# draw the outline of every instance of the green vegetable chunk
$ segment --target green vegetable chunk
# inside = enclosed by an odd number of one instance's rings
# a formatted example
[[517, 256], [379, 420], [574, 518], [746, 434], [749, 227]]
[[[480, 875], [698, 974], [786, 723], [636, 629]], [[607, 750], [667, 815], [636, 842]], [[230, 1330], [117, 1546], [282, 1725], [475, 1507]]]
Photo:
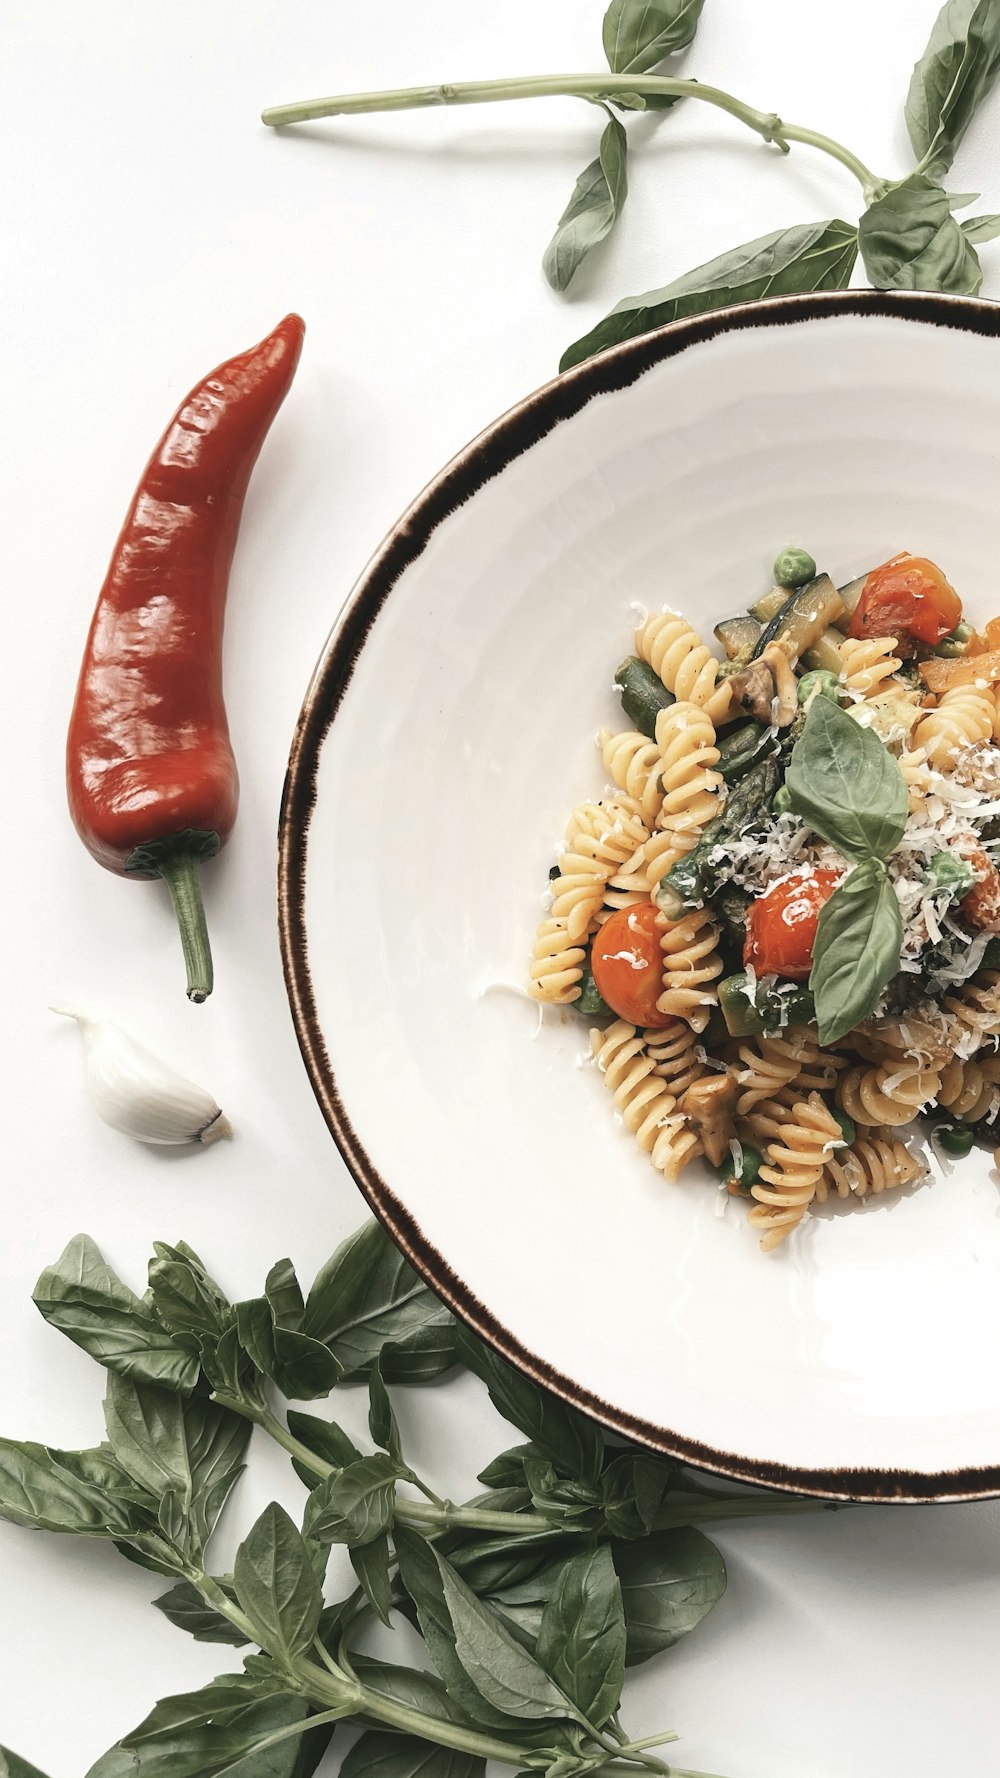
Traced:
[[651, 739], [655, 739], [656, 719], [660, 712], [674, 703], [675, 699], [651, 667], [634, 655], [622, 662], [614, 676], [619, 689], [623, 710], [636, 729]]
[[715, 1169], [716, 1175], [723, 1184], [736, 1186], [740, 1192], [748, 1194], [752, 1186], [757, 1182], [763, 1161], [763, 1155], [754, 1147], [742, 1144], [740, 1169], [737, 1174], [731, 1157]]
[[716, 768], [728, 786], [736, 783], [773, 743], [769, 730], [761, 723], [752, 720], [734, 729], [718, 741], [719, 758]]
[[779, 552], [774, 561], [773, 576], [776, 584], [790, 589], [797, 588], [814, 579], [817, 574], [816, 562], [809, 553], [799, 548], [789, 547]]
[[935, 655], [951, 658], [957, 658], [966, 654], [970, 640], [975, 632], [973, 626], [963, 620], [947, 635], [940, 641], [933, 651]]
[[975, 1142], [975, 1135], [972, 1128], [966, 1125], [940, 1124], [935, 1131], [935, 1138], [940, 1148], [950, 1155], [957, 1157], [963, 1157], [969, 1154]]
[[723, 979], [718, 986], [719, 1005], [730, 1036], [772, 1034], [786, 1027], [813, 1023], [815, 1016], [814, 997], [805, 985], [785, 983], [782, 988], [765, 988], [758, 982], [752, 992], [749, 975], [742, 972]]
[[824, 697], [833, 702], [839, 703], [841, 687], [838, 675], [828, 670], [819, 669], [806, 672], [799, 680], [797, 693], [800, 706], [809, 707], [814, 697]]
[[597, 988], [591, 967], [588, 961], [582, 972], [580, 994], [576, 1001], [572, 1003], [574, 1010], [588, 1018], [611, 1018], [615, 1016], [612, 1009], [606, 1003]]
[[773, 809], [776, 814], [781, 814], [790, 811], [792, 806], [790, 793], [783, 783], [778, 789], [773, 800]]
[[840, 1127], [844, 1142], [849, 1146], [855, 1142], [857, 1135], [855, 1123], [842, 1109], [831, 1107], [832, 1115]]
[[949, 890], [955, 898], [964, 894], [973, 885], [975, 874], [971, 866], [965, 859], [952, 852], [939, 852], [931, 858], [926, 874], [926, 879], [934, 890]]
[[656, 903], [668, 918], [677, 918], [684, 909], [700, 906], [713, 891], [717, 879], [712, 861], [712, 853], [729, 839], [741, 836], [770, 806], [778, 785], [779, 768], [774, 758], [767, 758], [750, 769], [729, 794], [723, 812], [708, 825], [695, 848], [676, 862], [666, 874], [656, 890]]

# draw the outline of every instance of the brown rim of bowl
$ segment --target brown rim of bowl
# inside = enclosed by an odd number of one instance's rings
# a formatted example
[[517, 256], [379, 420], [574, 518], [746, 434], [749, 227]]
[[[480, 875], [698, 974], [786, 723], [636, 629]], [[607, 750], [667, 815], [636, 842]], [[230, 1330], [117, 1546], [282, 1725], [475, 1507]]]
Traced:
[[373, 555], [339, 613], [308, 686], [292, 743], [282, 799], [279, 830], [278, 908], [283, 967], [296, 1035], [317, 1101], [342, 1155], [364, 1198], [413, 1266], [461, 1320], [522, 1373], [614, 1432], [687, 1464], [742, 1482], [832, 1500], [913, 1502], [978, 1500], [1000, 1494], [1000, 1465], [932, 1473], [871, 1469], [812, 1469], [791, 1467], [705, 1446], [619, 1410], [524, 1348], [459, 1278], [373, 1166], [339, 1096], [317, 1016], [309, 968], [304, 904], [308, 835], [320, 752], [372, 623], [405, 569], [422, 551], [436, 526], [521, 453], [599, 394], [627, 387], [653, 366], [721, 333], [823, 320], [836, 315], [874, 315], [937, 325], [993, 337], [1000, 334], [1000, 305], [945, 295], [860, 289], [768, 299], [685, 319], [607, 350], [539, 388], [501, 416], [462, 449], [413, 501]]

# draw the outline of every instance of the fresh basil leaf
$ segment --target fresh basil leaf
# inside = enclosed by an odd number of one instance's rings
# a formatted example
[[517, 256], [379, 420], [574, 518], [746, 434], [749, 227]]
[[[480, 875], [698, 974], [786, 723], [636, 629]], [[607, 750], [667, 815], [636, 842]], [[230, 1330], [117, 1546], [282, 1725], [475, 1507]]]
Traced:
[[309, 1650], [318, 1627], [323, 1604], [322, 1592], [303, 1538], [283, 1508], [272, 1502], [264, 1511], [237, 1552], [234, 1567], [234, 1585], [240, 1604], [264, 1633], [268, 1652], [284, 1660], [292, 1660]]
[[960, 226], [968, 241], [975, 244], [987, 242], [1000, 235], [1000, 213], [984, 213], [963, 220]]
[[131, 1504], [147, 1516], [151, 1524], [156, 1518], [157, 1501], [130, 1476], [116, 1460], [108, 1443], [91, 1449], [72, 1451], [48, 1448], [48, 1454], [61, 1470], [75, 1479], [113, 1499]]
[[445, 1597], [442, 1576], [442, 1558], [425, 1539], [408, 1527], [400, 1524], [395, 1527], [394, 1542], [401, 1580], [415, 1608], [419, 1627], [432, 1662], [445, 1685], [449, 1698], [468, 1720], [485, 1730], [510, 1729], [510, 1716], [488, 1702], [470, 1678], [456, 1652], [456, 1633]]
[[699, 1531], [690, 1527], [653, 1533], [646, 1541], [612, 1545], [613, 1561], [620, 1579], [626, 1624], [626, 1666], [635, 1666], [669, 1647], [689, 1633], [716, 1604], [726, 1588], [726, 1570], [721, 1552]]
[[825, 698], [816, 698], [810, 705], [803, 730], [792, 750], [784, 781], [794, 810], [810, 828], [848, 856], [887, 858], [898, 845], [906, 825], [908, 806], [906, 785], [897, 762], [874, 732], [856, 722], [842, 708]]
[[478, 1479], [490, 1489], [518, 1487], [524, 1483], [524, 1459], [537, 1459], [541, 1454], [535, 1444], [527, 1443], [512, 1447], [499, 1454], [486, 1468], [479, 1473]]
[[182, 1242], [175, 1247], [156, 1241], [148, 1270], [149, 1291], [157, 1318], [179, 1343], [192, 1350], [198, 1350], [202, 1340], [218, 1341], [233, 1317], [231, 1306], [221, 1289], [210, 1276], [198, 1256]]
[[767, 297], [847, 287], [857, 258], [857, 229], [841, 220], [790, 227], [756, 239], [698, 267], [663, 288], [623, 300], [587, 334], [566, 349], [559, 364], [563, 372], [604, 349], [685, 317], [698, 315], [722, 307]]
[[391, 1585], [391, 1569], [393, 1562], [388, 1535], [384, 1532], [371, 1541], [351, 1547], [349, 1554], [352, 1567], [371, 1605], [382, 1622], [388, 1627], [390, 1623]]
[[373, 1359], [379, 1359], [384, 1381], [422, 1384], [442, 1374], [455, 1364], [454, 1321], [449, 1311], [416, 1274], [379, 1224], [370, 1221], [345, 1241], [318, 1274], [307, 1299], [304, 1332], [331, 1349], [344, 1368], [344, 1376], [352, 1381], [364, 1376]]
[[397, 1424], [377, 1359], [371, 1365], [368, 1381], [370, 1401], [369, 1426], [372, 1437], [376, 1445], [388, 1452], [398, 1466], [404, 1467]]
[[982, 270], [973, 244], [951, 212], [949, 196], [927, 175], [914, 174], [870, 204], [859, 222], [858, 236], [864, 264], [875, 288], [941, 291], [975, 295], [982, 284]]
[[904, 111], [911, 143], [918, 160], [927, 157], [931, 170], [939, 174], [948, 169], [959, 144], [1000, 69], [1000, 3], [996, 0], [947, 0], [935, 22], [925, 52], [914, 69]]
[[[299, 1778], [316, 1769], [316, 1751], [306, 1758], [302, 1737], [310, 1728], [311, 1711], [302, 1698], [278, 1692], [262, 1697], [256, 1685], [239, 1695], [232, 1685], [244, 1677], [236, 1674], [228, 1681], [216, 1682], [197, 1693], [164, 1700], [132, 1736], [127, 1737], [93, 1766], [87, 1778], [225, 1778]], [[320, 1741], [319, 1757], [330, 1740], [330, 1724], [309, 1732]]]
[[304, 1529], [307, 1536], [319, 1544], [345, 1543], [350, 1547], [370, 1543], [392, 1527], [396, 1484], [401, 1472], [400, 1467], [388, 1454], [380, 1452], [358, 1460], [322, 1482], [311, 1492], [306, 1509]]
[[675, 1471], [671, 1464], [651, 1458], [624, 1453], [613, 1458], [602, 1473], [601, 1482], [605, 1528], [611, 1536], [629, 1539], [645, 1537], [651, 1530], [664, 1495], [674, 1481]]
[[327, 1395], [342, 1377], [342, 1366], [325, 1345], [298, 1330], [277, 1324], [272, 1304], [266, 1296], [239, 1303], [235, 1306], [238, 1333], [241, 1344], [257, 1369], [273, 1380], [282, 1394], [291, 1399], [312, 1399]]
[[492, 1707], [507, 1717], [531, 1721], [555, 1719], [583, 1720], [578, 1707], [543, 1667], [510, 1632], [497, 1612], [475, 1595], [452, 1566], [431, 1545], [431, 1553], [438, 1565], [445, 1608], [452, 1628], [456, 1657], [480, 1696]]
[[183, 1403], [180, 1398], [160, 1389], [140, 1388], [112, 1373], [105, 1400], [105, 1417], [114, 1458], [141, 1487], [158, 1500], [170, 1490], [176, 1493], [193, 1527], [198, 1548], [204, 1547], [234, 1483], [241, 1472], [250, 1427], [242, 1418], [202, 1396]]
[[92, 1484], [63, 1468], [55, 1454], [35, 1443], [0, 1439], [0, 1518], [22, 1527], [113, 1539], [126, 1538], [137, 1529], [136, 1510], [129, 1500], [109, 1496], [100, 1484]]
[[429, 1672], [386, 1663], [372, 1657], [356, 1654], [352, 1649], [351, 1664], [359, 1680], [368, 1690], [414, 1709], [437, 1720], [468, 1725], [470, 1721], [457, 1706], [441, 1681]]
[[256, 1368], [240, 1342], [234, 1310], [229, 1324], [219, 1339], [204, 1339], [201, 1344], [202, 1367], [206, 1378], [215, 1393], [232, 1398], [259, 1394], [260, 1378]]
[[543, 257], [543, 270], [549, 284], [558, 291], [565, 290], [589, 252], [609, 235], [620, 215], [627, 197], [627, 138], [623, 125], [608, 112], [609, 120], [602, 134], [598, 157], [587, 166], [577, 180], [572, 194]]
[[378, 1730], [364, 1732], [344, 1758], [340, 1768], [340, 1778], [485, 1778], [485, 1760], [468, 1752], [437, 1746], [419, 1737]]
[[297, 1331], [301, 1329], [304, 1318], [304, 1300], [291, 1259], [284, 1258], [272, 1267], [265, 1282], [265, 1296], [272, 1310], [275, 1326]]
[[[339, 1470], [361, 1458], [361, 1451], [341, 1428], [334, 1422], [325, 1420], [290, 1409], [286, 1416], [289, 1430], [296, 1439], [324, 1462]], [[293, 1467], [300, 1480], [312, 1491], [318, 1486], [320, 1478], [303, 1464], [293, 1458]]]
[[852, 870], [822, 907], [818, 921], [809, 985], [814, 996], [820, 1044], [833, 1044], [872, 1013], [886, 984], [898, 973], [903, 932], [899, 903], [883, 864], [875, 859], [861, 862]]
[[39, 1769], [20, 1757], [10, 1749], [0, 1746], [0, 1778], [45, 1778]]
[[200, 1371], [197, 1357], [181, 1348], [142, 1302], [107, 1265], [95, 1243], [87, 1235], [79, 1235], [70, 1242], [54, 1266], [45, 1268], [34, 1289], [33, 1300], [45, 1319], [106, 1368], [133, 1380], [187, 1393], [194, 1389]]
[[197, 1641], [226, 1644], [237, 1647], [246, 1645], [248, 1639], [223, 1615], [207, 1604], [195, 1587], [189, 1581], [181, 1581], [153, 1601], [154, 1605], [177, 1627], [188, 1632]]
[[[556, 1555], [579, 1547], [576, 1538], [560, 1530], [532, 1533], [522, 1537], [487, 1537], [471, 1532], [448, 1542], [448, 1559], [476, 1593], [483, 1596], [529, 1581], [546, 1569]], [[399, 1530], [397, 1526], [396, 1539], [398, 1545]]]
[[625, 1674], [626, 1633], [621, 1588], [608, 1545], [604, 1544], [581, 1552], [562, 1566], [543, 1612], [534, 1654], [562, 1692], [570, 1698], [587, 1721], [600, 1728], [619, 1707]]
[[486, 1384], [491, 1400], [503, 1418], [523, 1432], [562, 1475], [597, 1482], [604, 1453], [603, 1436], [596, 1425], [553, 1395], [544, 1392], [463, 1328], [458, 1335], [458, 1351], [463, 1363]]
[[617, 73], [647, 73], [666, 57], [683, 49], [693, 40], [705, 0], [611, 0], [604, 17], [602, 35], [605, 54], [610, 68]]

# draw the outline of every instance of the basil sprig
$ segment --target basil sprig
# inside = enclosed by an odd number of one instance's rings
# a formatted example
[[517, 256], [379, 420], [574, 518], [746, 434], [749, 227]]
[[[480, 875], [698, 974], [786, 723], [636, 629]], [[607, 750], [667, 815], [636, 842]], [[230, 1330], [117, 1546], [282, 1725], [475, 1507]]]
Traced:
[[[599, 1769], [663, 1773], [647, 1742], [630, 1743], [617, 1717], [626, 1671], [672, 1645], [699, 1623], [725, 1590], [725, 1565], [698, 1521], [820, 1508], [786, 1496], [695, 1494], [677, 1464], [624, 1444], [607, 1445], [599, 1427], [519, 1373], [458, 1326], [374, 1223], [339, 1248], [305, 1295], [288, 1259], [271, 1268], [261, 1296], [233, 1304], [190, 1247], [156, 1243], [146, 1296], [130, 1291], [87, 1237], [78, 1237], [42, 1276], [35, 1298], [44, 1317], [108, 1371], [105, 1442], [77, 1452], [0, 1438], [0, 1518], [28, 1528], [99, 1538], [170, 1583], [156, 1602], [167, 1619], [201, 1641], [244, 1650], [243, 1666], [191, 1692], [166, 1696], [89, 1770], [94, 1778], [311, 1778], [340, 1720], [364, 1729], [340, 1764], [345, 1778], [485, 1778], [486, 1757], [551, 1778], [583, 1778]], [[458, 1364], [482, 1380], [499, 1412], [526, 1441], [504, 1450], [479, 1476], [486, 1491], [460, 1507], [445, 1500], [410, 1467], [386, 1379], [423, 1384]], [[207, 1556], [215, 1524], [241, 1471], [252, 1426], [283, 1449], [309, 1490], [299, 1525], [281, 1505], [268, 1504], [238, 1546], [230, 1574], [213, 1574]], [[363, 1452], [332, 1418], [290, 1410], [279, 1418], [274, 1394], [323, 1393], [350, 1380], [368, 1383], [371, 1450]], [[354, 1647], [374, 1616], [388, 1625], [394, 1612], [419, 1629], [432, 1670], [384, 1661]], [[336, 1545], [346, 1547], [358, 1586], [329, 1603], [327, 1572]], [[35, 1768], [0, 1746], [0, 1778], [43, 1778]]]
[[808, 984], [814, 996], [820, 1041], [826, 1045], [838, 1040], [872, 1012], [886, 983], [898, 972], [903, 932], [899, 905], [883, 861], [897, 848], [905, 828], [908, 809], [907, 789], [898, 764], [873, 731], [857, 723], [835, 703], [817, 698], [810, 707], [803, 732], [792, 751], [785, 781], [793, 811], [848, 859], [852, 869], [821, 909]]
[[1000, 0], [947, 0], [935, 22], [925, 52], [914, 69], [904, 111], [911, 143], [924, 168], [938, 175], [948, 170], [961, 140], [1000, 68]]

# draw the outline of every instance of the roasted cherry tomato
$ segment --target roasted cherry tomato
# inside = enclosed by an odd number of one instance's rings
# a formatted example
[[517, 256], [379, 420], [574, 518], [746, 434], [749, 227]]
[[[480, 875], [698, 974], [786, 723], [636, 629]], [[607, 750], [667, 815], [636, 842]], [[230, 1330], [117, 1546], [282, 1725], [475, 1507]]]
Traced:
[[1000, 874], [985, 850], [976, 843], [963, 843], [956, 849], [976, 873], [977, 880], [961, 899], [959, 907], [966, 920], [977, 930], [995, 935], [1000, 934]]
[[673, 1019], [657, 1009], [657, 999], [662, 991], [662, 954], [660, 946], [661, 925], [658, 911], [652, 903], [642, 903], [615, 911], [594, 936], [591, 954], [591, 968], [597, 988], [604, 1000], [618, 1016], [639, 1027], [665, 1028]]
[[848, 635], [857, 639], [885, 636], [897, 637], [899, 653], [912, 655], [917, 643], [934, 646], [953, 630], [962, 618], [962, 602], [939, 568], [928, 560], [904, 552], [869, 573], [859, 601], [853, 614]]
[[800, 871], [776, 883], [761, 897], [753, 902], [748, 911], [748, 929], [743, 959], [759, 975], [775, 975], [794, 980], [805, 980], [809, 975], [820, 910], [841, 880], [838, 872], [826, 868], [811, 872]]

